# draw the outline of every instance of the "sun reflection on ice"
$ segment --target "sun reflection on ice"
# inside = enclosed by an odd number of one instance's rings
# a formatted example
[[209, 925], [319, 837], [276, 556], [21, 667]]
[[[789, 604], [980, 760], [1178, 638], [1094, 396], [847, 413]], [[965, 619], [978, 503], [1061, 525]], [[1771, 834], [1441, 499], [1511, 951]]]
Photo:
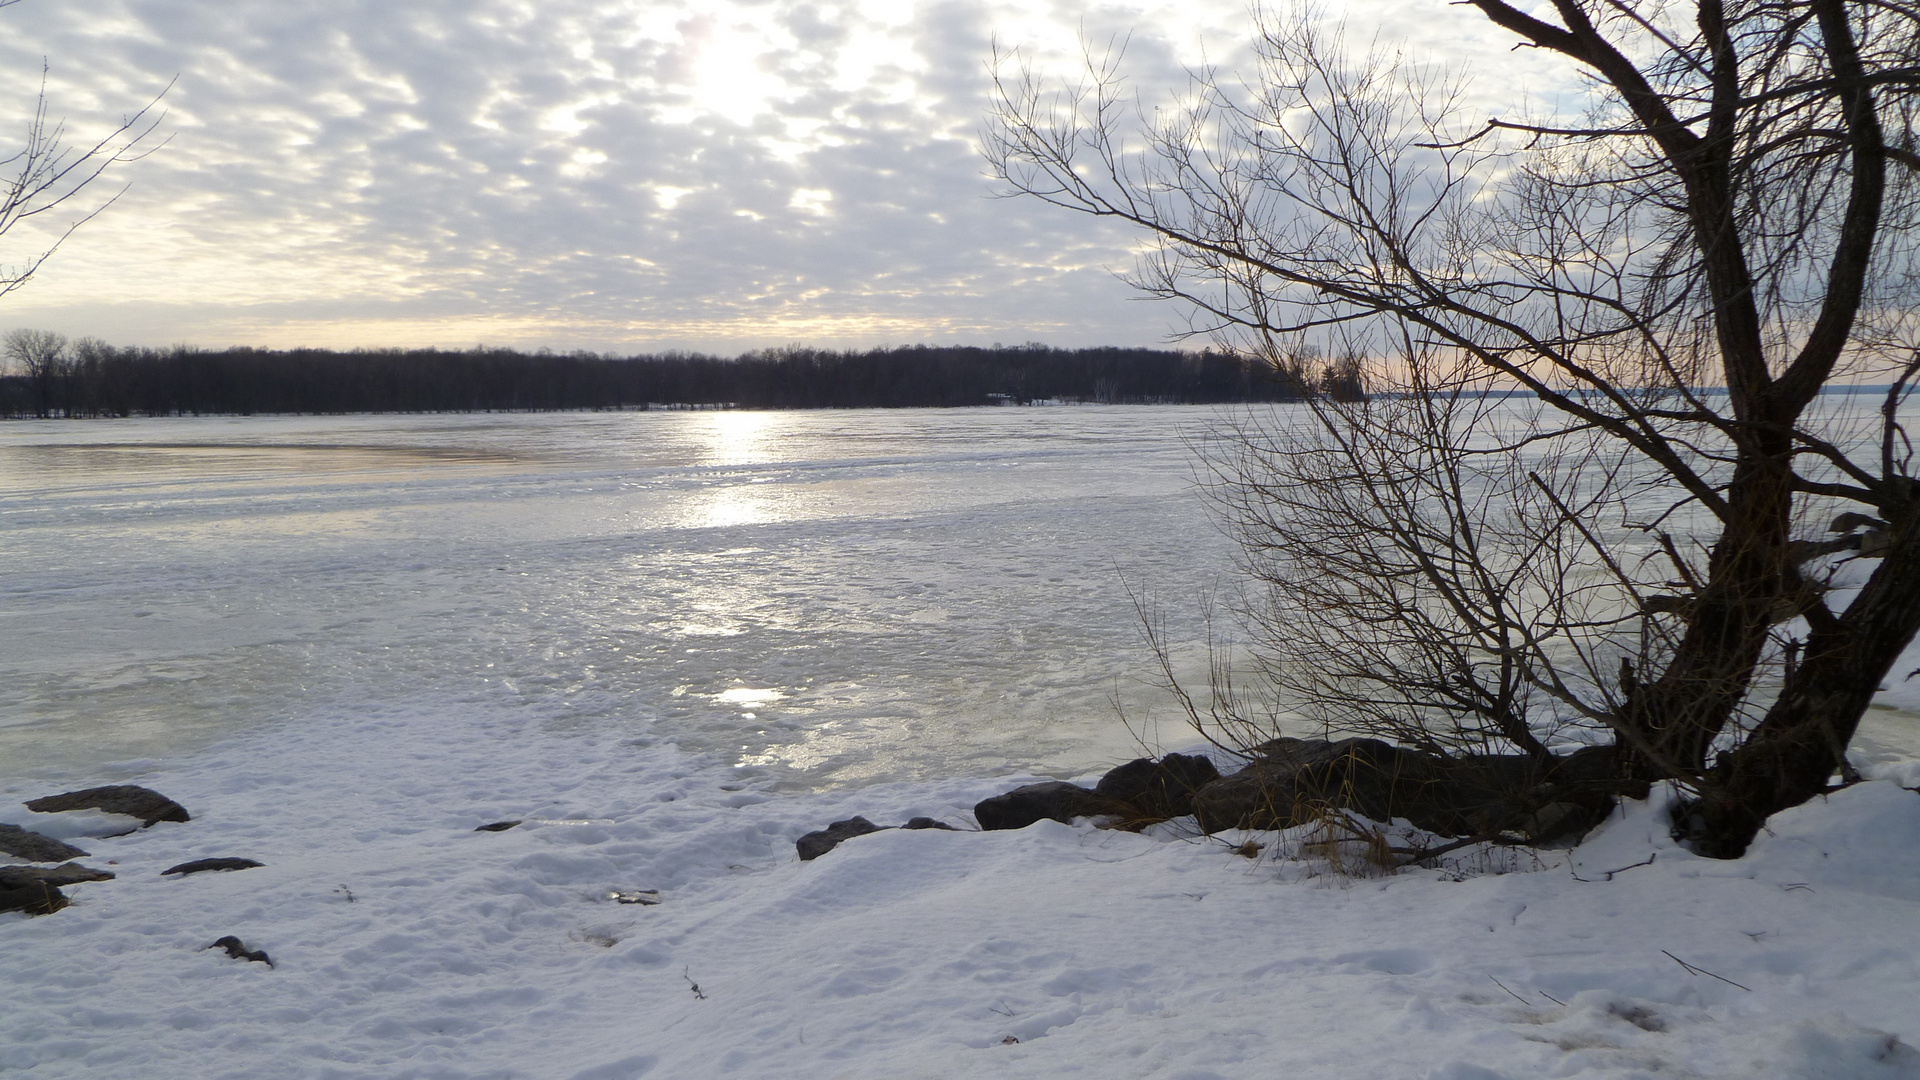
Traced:
[[758, 708], [788, 697], [786, 693], [777, 689], [736, 687], [712, 696], [714, 701], [718, 704], [751, 708]]
[[[697, 445], [696, 458], [701, 466], [725, 468], [767, 464], [778, 460], [775, 450], [774, 413], [747, 411], [721, 411], [702, 414], [693, 435]], [[699, 495], [694, 517], [699, 527], [718, 528], [758, 524], [783, 519], [770, 491], [757, 486], [760, 478], [725, 476]]]
[[775, 413], [761, 411], [727, 410], [696, 414], [701, 422], [692, 436], [700, 443], [699, 458], [701, 464], [724, 466], [768, 463], [773, 460], [771, 433], [775, 420]]
[[759, 524], [779, 520], [779, 515], [765, 494], [754, 488], [743, 485], [716, 488], [704, 494], [696, 518], [700, 527], [717, 528]]

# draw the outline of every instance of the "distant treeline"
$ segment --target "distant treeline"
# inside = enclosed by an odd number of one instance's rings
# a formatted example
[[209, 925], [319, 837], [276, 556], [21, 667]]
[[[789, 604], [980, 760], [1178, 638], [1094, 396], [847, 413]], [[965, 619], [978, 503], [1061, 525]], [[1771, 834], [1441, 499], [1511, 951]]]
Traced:
[[619, 357], [583, 352], [560, 354], [481, 348], [470, 350], [288, 350], [113, 347], [89, 338], [68, 346], [61, 338], [58, 349], [15, 364], [16, 374], [0, 378], [0, 416], [87, 416], [617, 409], [668, 406], [718, 406], [752, 408], [944, 407], [1055, 400], [1110, 403], [1226, 403], [1292, 400], [1300, 381], [1281, 378], [1258, 363], [1225, 353], [1116, 348], [1058, 349], [1035, 345], [991, 348], [918, 346], [849, 351], [785, 348], [729, 358], [681, 353]]

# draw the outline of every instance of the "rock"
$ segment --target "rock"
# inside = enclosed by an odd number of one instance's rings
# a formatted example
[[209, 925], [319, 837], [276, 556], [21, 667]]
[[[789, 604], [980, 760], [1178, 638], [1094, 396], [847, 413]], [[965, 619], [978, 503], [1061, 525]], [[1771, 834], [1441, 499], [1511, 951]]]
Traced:
[[1138, 818], [1173, 818], [1192, 813], [1192, 793], [1221, 776], [1209, 758], [1197, 755], [1168, 754], [1157, 762], [1149, 758], [1137, 759], [1117, 767], [1103, 776], [1094, 790], [1098, 794], [1127, 803], [1134, 807]]
[[982, 830], [1021, 829], [1046, 818], [1068, 824], [1076, 817], [1113, 816], [1129, 819], [1137, 817], [1135, 809], [1127, 804], [1071, 783], [1054, 781], [1027, 785], [976, 804], [974, 812]]
[[520, 820], [505, 820], [482, 825], [475, 828], [474, 832], [503, 832], [524, 823]]
[[9, 824], [0, 823], [0, 852], [33, 862], [55, 862], [88, 856], [88, 852], [69, 845], [59, 840]]
[[27, 879], [40, 881], [46, 884], [58, 887], [88, 882], [112, 880], [117, 876], [112, 872], [87, 867], [71, 861], [51, 868], [17, 866], [0, 867], [0, 873], [11, 879]]
[[[843, 841], [852, 837], [895, 828], [877, 826], [863, 817], [857, 817], [832, 823], [828, 828], [806, 834], [796, 841], [796, 848], [802, 861], [809, 861], [831, 850]], [[915, 817], [897, 828], [904, 830], [932, 830], [957, 831], [954, 826], [928, 817]]]
[[801, 861], [810, 861], [830, 851], [845, 840], [883, 830], [863, 817], [857, 816], [850, 819], [831, 823], [828, 828], [805, 834], [796, 841], [796, 847]]
[[38, 868], [8, 866], [0, 868], [0, 912], [22, 911], [29, 915], [49, 914], [69, 905], [70, 901], [57, 886], [29, 874]]
[[274, 965], [268, 954], [262, 950], [249, 950], [241, 939], [236, 936], [228, 935], [217, 940], [202, 951], [218, 948], [226, 951], [230, 958], [263, 963], [272, 968]]
[[[1209, 833], [1231, 828], [1280, 829], [1309, 821], [1327, 805], [1324, 799], [1328, 788], [1340, 794], [1340, 786], [1328, 783], [1335, 762], [1356, 755], [1370, 762], [1393, 757], [1395, 748], [1377, 740], [1352, 739], [1337, 741], [1277, 738], [1252, 749], [1253, 760], [1241, 770], [1204, 785], [1192, 798], [1193, 812], [1202, 831]], [[1348, 805], [1343, 799], [1334, 805]]]
[[1204, 832], [1228, 828], [1274, 829], [1304, 824], [1330, 808], [1350, 809], [1379, 822], [1402, 816], [1421, 828], [1450, 836], [1476, 831], [1467, 825], [1460, 802], [1444, 785], [1445, 759], [1370, 739], [1353, 738], [1331, 742], [1322, 740], [1276, 739], [1255, 749], [1259, 757], [1239, 772], [1205, 786], [1194, 798], [1194, 812]]
[[196, 860], [174, 866], [162, 872], [162, 876], [175, 875], [188, 875], [201, 872], [216, 871], [235, 871], [260, 867], [265, 864], [252, 860], [243, 858], [222, 857]]
[[1292, 781], [1299, 768], [1262, 759], [1204, 786], [1192, 796], [1191, 805], [1199, 830], [1209, 834], [1228, 829], [1250, 829], [1261, 830], [1286, 828], [1311, 816], [1295, 805], [1301, 801]]
[[1335, 741], [1282, 737], [1257, 745], [1250, 752], [1256, 763], [1268, 763], [1300, 769], [1323, 764], [1343, 756], [1357, 752], [1367, 756], [1390, 753], [1397, 748], [1379, 740], [1352, 738]]
[[1614, 745], [1606, 744], [1587, 746], [1558, 758], [1554, 771], [1556, 780], [1582, 784], [1605, 784], [1612, 780], [1613, 763], [1617, 752]]
[[1589, 816], [1587, 808], [1580, 804], [1571, 802], [1553, 802], [1540, 807], [1524, 817], [1517, 825], [1517, 832], [1537, 842], [1549, 841], [1576, 831], [1583, 831], [1597, 822], [1587, 820]]
[[1585, 789], [1605, 774], [1598, 756], [1585, 750], [1547, 765], [1523, 755], [1486, 755], [1446, 758], [1370, 739], [1312, 740], [1282, 738], [1255, 747], [1255, 759], [1244, 769], [1203, 786], [1194, 796], [1194, 813], [1203, 832], [1232, 828], [1275, 829], [1306, 823], [1331, 808], [1349, 809], [1378, 822], [1401, 818], [1432, 833], [1457, 837], [1504, 832], [1539, 841], [1555, 838], [1599, 820], [1610, 802]]
[[161, 821], [188, 822], [191, 816], [179, 804], [152, 790], [132, 785], [113, 785], [93, 788], [36, 799], [26, 803], [27, 808], [36, 812], [52, 813], [83, 809], [97, 809], [141, 819], [145, 828]]

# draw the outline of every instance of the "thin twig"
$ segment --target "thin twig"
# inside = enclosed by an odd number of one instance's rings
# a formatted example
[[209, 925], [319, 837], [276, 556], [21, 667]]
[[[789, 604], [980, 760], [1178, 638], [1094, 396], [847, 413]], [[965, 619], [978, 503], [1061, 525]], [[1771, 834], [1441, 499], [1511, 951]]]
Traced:
[[1524, 1005], [1532, 1004], [1508, 988], [1490, 973], [1488, 977], [1497, 986]]
[[[1657, 858], [1657, 852], [1649, 854], [1649, 858], [1641, 862], [1631, 864], [1612, 870], [1604, 872], [1601, 881], [1611, 881], [1616, 874], [1638, 867], [1652, 865]], [[1572, 873], [1570, 862], [1570, 871], [1574, 880], [1584, 883], [1595, 883], [1594, 879], [1581, 878], [1577, 873]]]
[[1691, 975], [1705, 975], [1748, 992], [1752, 992], [1750, 988], [1732, 980], [1691, 964], [1681, 959], [1670, 952], [1663, 949], [1662, 953], [1672, 959]]

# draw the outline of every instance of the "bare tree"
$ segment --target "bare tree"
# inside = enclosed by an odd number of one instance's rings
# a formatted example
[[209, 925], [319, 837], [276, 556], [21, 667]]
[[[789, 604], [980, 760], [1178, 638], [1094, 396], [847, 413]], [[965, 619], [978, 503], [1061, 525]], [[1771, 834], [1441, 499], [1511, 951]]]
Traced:
[[[0, 158], [0, 239], [30, 224], [41, 226], [28, 251], [0, 264], [0, 297], [22, 287], [75, 230], [104, 211], [124, 193], [124, 188], [89, 204], [84, 195], [110, 169], [136, 160], [160, 148], [154, 137], [162, 117], [156, 107], [171, 85], [138, 111], [123, 118], [107, 132], [90, 142], [70, 144], [64, 121], [50, 119], [46, 86], [46, 70], [43, 64], [39, 91], [23, 142]], [[11, 6], [20, 0], [0, 0], [0, 9]]]
[[67, 339], [58, 333], [42, 330], [16, 329], [8, 332], [0, 342], [9, 365], [26, 377], [34, 393], [37, 417], [45, 418], [51, 415], [56, 387], [67, 373], [68, 358]]
[[1920, 97], [1920, 9], [1899, 2], [1550, 0], [1550, 20], [1494, 0], [1469, 4], [1524, 46], [1559, 56], [1588, 89], [1581, 114], [1521, 120], [1467, 117], [1461, 80], [1386, 52], [1357, 56], [1309, 15], [1260, 14], [1256, 69], [1239, 83], [1202, 73], [1182, 106], [1149, 114], [1126, 96], [1116, 63], [1097, 60], [1079, 85], [1053, 88], [1024, 70], [1002, 77], [987, 155], [1012, 191], [1140, 228], [1155, 242], [1133, 278], [1140, 289], [1188, 305], [1193, 328], [1297, 373], [1304, 349], [1363, 359], [1369, 399], [1322, 393], [1297, 415], [1245, 425], [1211, 455], [1217, 498], [1262, 590], [1248, 609], [1265, 673], [1296, 705], [1330, 726], [1387, 732], [1440, 751], [1498, 747], [1550, 760], [1549, 744], [1590, 733], [1612, 738], [1616, 789], [1678, 779], [1696, 796], [1684, 826], [1703, 853], [1739, 855], [1768, 815], [1826, 789], [1868, 703], [1920, 626], [1920, 492], [1900, 408], [1920, 370], [1914, 109]]

